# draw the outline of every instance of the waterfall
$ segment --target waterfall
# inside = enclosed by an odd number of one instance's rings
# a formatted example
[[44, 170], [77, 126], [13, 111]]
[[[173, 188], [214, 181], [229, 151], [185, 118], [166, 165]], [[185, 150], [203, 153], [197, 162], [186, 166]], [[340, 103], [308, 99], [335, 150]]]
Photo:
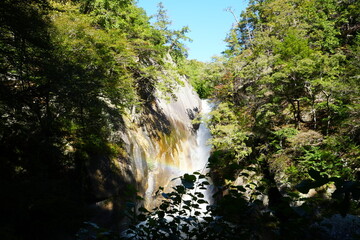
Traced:
[[210, 131], [207, 127], [206, 123], [203, 122], [209, 119], [209, 114], [211, 110], [211, 106], [208, 100], [202, 100], [201, 103], [201, 109], [202, 121], [197, 131], [197, 135], [196, 139], [197, 145], [194, 150], [194, 154], [191, 160], [193, 162], [193, 166], [192, 169], [189, 169], [189, 173], [196, 171], [198, 171], [203, 174], [207, 173], [207, 168], [206, 168], [210, 154], [211, 146], [208, 142], [211, 137]]
[[[93, 174], [95, 181], [94, 187], [97, 191], [97, 198], [102, 199], [94, 207], [99, 213], [97, 218], [101, 221], [118, 221], [109, 219], [108, 213], [117, 213], [123, 205], [125, 189], [133, 187], [137, 189], [137, 194], [145, 200], [141, 203], [146, 209], [151, 210], [163, 201], [156, 193], [160, 187], [164, 187], [164, 192], [172, 192], [172, 187], [179, 183], [171, 180], [187, 173], [191, 174], [196, 171], [206, 175], [208, 170], [206, 169], [211, 147], [207, 142], [211, 136], [205, 123], [196, 124], [192, 121], [201, 115], [205, 121], [211, 109], [211, 104], [205, 100], [201, 100], [184, 77], [183, 84], [179, 84], [174, 90], [175, 97], [169, 100], [158, 97], [153, 100], [128, 110], [122, 117], [124, 128], [112, 134], [111, 139], [121, 142], [121, 155], [117, 158], [112, 159], [106, 167], [100, 160], [102, 169], [97, 171]], [[210, 200], [210, 194], [203, 192], [206, 200]]]
[[[211, 135], [207, 125], [212, 107], [208, 100], [201, 100], [186, 81], [176, 92], [176, 97], [170, 101], [166, 101], [159, 98], [151, 105], [152, 110], [143, 123], [132, 124], [127, 120], [128, 130], [123, 136], [132, 165], [132, 171], [139, 187], [143, 187], [141, 192], [144, 199], [143, 206], [150, 211], [161, 204], [163, 200], [161, 196], [156, 195], [160, 186], [165, 193], [172, 192], [174, 187], [180, 183], [180, 177], [187, 173], [192, 174], [195, 172], [199, 172], [204, 175], [210, 170], [207, 167], [212, 146], [209, 142]], [[204, 189], [200, 187], [195, 187], [182, 196], [182, 201], [193, 201], [192, 196], [196, 195], [200, 192], [204, 196], [198, 195], [200, 200], [206, 200], [210, 205], [212, 201], [210, 188]], [[203, 202], [199, 203], [200, 209], [193, 208], [190, 213], [185, 213], [197, 217], [199, 222], [204, 221], [204, 217], [208, 216], [207, 209], [207, 204]], [[192, 121], [200, 116], [202, 121], [197, 125]], [[142, 222], [138, 226], [140, 230], [146, 222]], [[131, 238], [132, 236], [124, 232], [123, 235]], [[165, 216], [168, 221], [173, 217]], [[189, 228], [197, 228], [194, 224]], [[159, 130], [156, 125], [162, 125]], [[185, 216], [178, 216], [181, 218]]]
[[126, 131], [122, 135], [131, 164], [131, 170], [134, 175], [139, 193], [145, 200], [144, 205], [147, 209], [151, 209], [159, 204], [161, 200], [154, 195], [160, 187], [164, 187], [166, 192], [172, 191], [172, 187], [177, 183], [171, 180], [187, 173], [191, 174], [196, 171], [206, 173], [206, 167], [210, 152], [211, 146], [207, 143], [211, 136], [206, 124], [201, 123], [195, 132], [193, 120], [201, 115], [205, 120], [211, 110], [210, 103], [206, 100], [201, 100], [184, 78], [184, 84], [178, 87], [175, 93], [175, 97], [169, 101], [158, 97], [151, 105], [147, 105], [144, 111], [138, 115], [130, 114], [129, 118], [125, 120], [126, 126]]
[[[191, 160], [193, 164], [192, 169], [189, 169], [188, 173], [191, 173], [197, 171], [202, 174], [206, 174], [209, 170], [207, 167], [211, 149], [212, 147], [209, 141], [211, 138], [211, 134], [209, 129], [207, 126], [207, 121], [209, 120], [212, 107], [208, 100], [201, 100], [201, 122], [196, 134], [196, 140], [197, 144], [194, 150], [193, 155]], [[211, 204], [212, 202], [212, 190], [210, 186], [205, 190], [200, 191], [204, 194], [204, 199]], [[206, 205], [202, 205], [201, 208], [203, 213], [207, 212], [206, 211]]]
[[[188, 138], [189, 144], [193, 144], [190, 150], [190, 157], [182, 160], [186, 162], [181, 162], [181, 167], [179, 167], [179, 171], [173, 173], [172, 179], [182, 176], [187, 173], [192, 175], [194, 172], [198, 172], [204, 175], [210, 170], [207, 167], [211, 149], [212, 147], [209, 142], [211, 135], [209, 128], [207, 126], [207, 120], [209, 120], [212, 107], [208, 100], [201, 100], [200, 107], [201, 110], [199, 114], [201, 117], [201, 122], [195, 134], [196, 138], [195, 142], [191, 141], [194, 139]], [[212, 199], [211, 194], [211, 189], [208, 188], [207, 190], [202, 190], [196, 189], [204, 194], [204, 199], [211, 203]], [[204, 213], [206, 209], [206, 205], [201, 205], [203, 211]], [[190, 196], [185, 196], [185, 200], [190, 200]], [[179, 181], [174, 181], [173, 185], [179, 184]], [[193, 195], [194, 190], [190, 191]]]

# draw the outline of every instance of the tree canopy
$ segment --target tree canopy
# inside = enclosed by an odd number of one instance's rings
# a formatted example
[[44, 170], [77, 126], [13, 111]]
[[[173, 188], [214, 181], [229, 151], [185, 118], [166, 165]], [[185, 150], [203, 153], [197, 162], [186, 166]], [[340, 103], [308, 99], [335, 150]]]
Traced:
[[[155, 96], [155, 90], [161, 88], [165, 94], [171, 94], [174, 90], [174, 82], [179, 80], [167, 76], [164, 70], [177, 71], [169, 64], [168, 53], [174, 51], [179, 58], [183, 53], [183, 46], [177, 41], [185, 36], [187, 30], [176, 32], [164, 32], [151, 24], [143, 9], [137, 7], [134, 0], [67, 0], [63, 1], [33, 0], [5, 0], [0, 2], [0, 152], [0, 176], [3, 193], [1, 212], [0, 238], [30, 239], [36, 235], [41, 239], [57, 238], [59, 233], [66, 235], [77, 230], [87, 214], [84, 207], [97, 199], [90, 192], [89, 167], [101, 157], [107, 157], [110, 165], [113, 158], [123, 158], [122, 140], [113, 134], [124, 127], [122, 119], [133, 107], [151, 103]], [[167, 44], [169, 38], [171, 45]]]
[[[190, 59], [183, 66], [183, 70], [201, 97], [212, 99], [216, 105], [212, 113], [212, 118], [208, 123], [213, 137], [211, 141], [213, 148], [209, 161], [210, 175], [218, 191], [214, 196], [216, 204], [209, 206], [207, 214], [213, 210], [212, 216], [220, 216], [226, 221], [217, 231], [225, 230], [237, 232], [230, 238], [263, 239], [267, 233], [271, 239], [331, 239], [330, 227], [321, 225], [337, 214], [344, 216], [359, 213], [359, 149], [359, 54], [359, 12], [360, 6], [358, 1], [310, 0], [252, 0], [228, 34], [226, 39], [228, 46], [224, 53], [224, 58], [207, 64]], [[208, 233], [204, 238], [211, 236], [215, 222], [209, 219], [200, 228]], [[190, 230], [184, 235], [170, 228], [163, 236], [168, 233], [191, 238], [195, 233]], [[356, 223], [348, 233], [356, 238]], [[170, 218], [169, 222], [165, 222], [165, 228], [178, 220]], [[225, 233], [217, 238], [229, 239]], [[197, 219], [188, 222], [197, 226]], [[185, 222], [177, 228], [187, 227]], [[193, 201], [198, 200], [197, 196], [192, 196]], [[172, 215], [171, 209], [164, 213]], [[227, 223], [233, 227], [227, 230]], [[196, 206], [191, 209], [197, 211]]]
[[[188, 27], [173, 31], [164, 6], [160, 3], [155, 24], [151, 24], [143, 9], [137, 7], [135, 0], [1, 0], [0, 6], [0, 185], [2, 192], [0, 212], [0, 239], [64, 239], [79, 230], [81, 222], [91, 218], [91, 211], [85, 207], [101, 199], [91, 193], [90, 169], [100, 158], [111, 166], [111, 171], [117, 171], [112, 158], [126, 158], [121, 137], [113, 133], [125, 127], [122, 118], [132, 110], [152, 105], [157, 90], [171, 96], [179, 79], [169, 75], [173, 72], [187, 76], [200, 97], [213, 99], [215, 106], [207, 126], [211, 129], [213, 150], [209, 162], [210, 172], [208, 176], [197, 173], [180, 176], [181, 183], [170, 193], [159, 191], [165, 200], [153, 211], [136, 207], [136, 198], [129, 204], [131, 211], [122, 214], [131, 214], [134, 225], [129, 232], [140, 239], [194, 238], [203, 239], [263, 239], [265, 235], [273, 239], [330, 239], [325, 221], [331, 216], [359, 215], [360, 186], [359, 181], [360, 110], [359, 106], [360, 74], [360, 2], [352, 0], [251, 0], [226, 38], [227, 44], [223, 57], [215, 58], [209, 63], [186, 59], [187, 52], [184, 42], [188, 40]], [[197, 190], [209, 185], [212, 180], [215, 189], [214, 204], [205, 209], [199, 206], [207, 203], [203, 193]], [[111, 235], [89, 222], [91, 238], [108, 239]], [[82, 240], [88, 238], [80, 231], [77, 237]], [[136, 223], [147, 220], [139, 229]]]

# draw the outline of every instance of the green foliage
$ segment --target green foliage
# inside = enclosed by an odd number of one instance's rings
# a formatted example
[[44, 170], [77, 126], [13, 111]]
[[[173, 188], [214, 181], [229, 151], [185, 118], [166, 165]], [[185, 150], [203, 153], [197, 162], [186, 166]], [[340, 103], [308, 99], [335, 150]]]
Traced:
[[[308, 193], [310, 189], [314, 189], [319, 188], [324, 185], [329, 183], [334, 182], [336, 189], [332, 194], [331, 197], [332, 204], [330, 205], [333, 207], [332, 211], [336, 211], [340, 213], [344, 216], [351, 211], [357, 210], [357, 207], [355, 205], [355, 209], [351, 209], [353, 205], [352, 205], [351, 201], [357, 202], [360, 198], [360, 183], [356, 181], [345, 181], [341, 178], [337, 177], [333, 177], [329, 178], [328, 175], [322, 173], [313, 169], [309, 171], [309, 174], [312, 179], [308, 179], [304, 180], [296, 186], [297, 190], [304, 194]], [[308, 202], [311, 199], [307, 199]]]
[[293, 58], [295, 62], [296, 61], [304, 58], [308, 58], [311, 54], [311, 49], [309, 46], [308, 40], [300, 35], [299, 32], [293, 30], [293, 31], [289, 30], [283, 40], [279, 45], [279, 46], [275, 48], [275, 54], [279, 54], [282, 56], [280, 57], [284, 62], [281, 63], [286, 63], [291, 61]]
[[224, 71], [223, 59], [219, 58], [213, 58], [213, 61], [208, 63], [200, 62], [196, 60], [184, 60], [181, 66], [181, 72], [188, 78], [190, 83], [201, 98], [204, 99], [211, 97], [214, 91], [215, 86], [217, 86], [220, 82], [220, 80]]
[[296, 129], [292, 128], [283, 128], [274, 132], [274, 140], [271, 144], [277, 149], [282, 149], [285, 142], [287, 140], [298, 134], [300, 132]]
[[[196, 172], [192, 174], [186, 174], [180, 178], [181, 184], [174, 187], [172, 193], [164, 193], [161, 187], [158, 192], [164, 198], [161, 204], [150, 212], [141, 206], [139, 209], [138, 221], [142, 221], [137, 225], [131, 226], [124, 234], [123, 239], [210, 239], [241, 239], [256, 236], [256, 232], [248, 229], [251, 223], [244, 221], [240, 219], [248, 214], [250, 207], [244, 197], [245, 188], [232, 186], [228, 188], [230, 193], [218, 202], [219, 205], [210, 205], [205, 197], [205, 191], [209, 183], [206, 176]], [[237, 220], [246, 224], [247, 225], [238, 224]]]
[[[359, 147], [358, 128], [359, 120], [358, 107], [359, 83], [358, 58], [359, 32], [357, 17], [354, 11], [356, 1], [347, 1], [340, 4], [332, 0], [289, 1], [285, 0], [258, 1], [249, 1], [249, 5], [227, 36], [228, 48], [224, 53], [227, 59], [224, 63], [223, 75], [215, 86], [211, 97], [219, 103], [209, 124], [212, 132], [214, 149], [210, 158], [211, 173], [216, 183], [225, 184], [228, 180], [242, 182], [244, 177], [240, 175], [247, 166], [255, 166], [264, 180], [262, 184], [269, 199], [269, 208], [276, 220], [272, 219], [269, 224], [279, 231], [274, 239], [311, 238], [311, 224], [323, 217], [336, 213], [358, 213], [357, 190], [353, 199], [349, 200], [352, 193], [341, 190], [353, 184], [358, 177]], [[299, 181], [303, 181], [298, 190], [304, 193], [312, 188], [316, 193], [313, 198], [300, 199], [295, 187]], [[333, 195], [329, 194], [333, 181], [336, 189]], [[300, 207], [291, 207], [298, 201], [304, 201]], [[229, 212], [237, 212], [230, 205]], [[319, 208], [318, 216], [312, 209]]]
[[[360, 194], [359, 182], [344, 181], [339, 178], [329, 177], [314, 170], [309, 170], [310, 179], [306, 179], [296, 186], [297, 190], [305, 194], [311, 189], [318, 189], [327, 184], [335, 181], [336, 189], [329, 198], [319, 200], [319, 196], [303, 198], [296, 192], [286, 192], [283, 197], [279, 191], [273, 188], [267, 189], [267, 181], [251, 182], [243, 186], [227, 185], [219, 186], [214, 196], [217, 200], [215, 205], [208, 204], [203, 193], [198, 189], [206, 189], [208, 182], [205, 176], [197, 172], [180, 177], [181, 183], [173, 188], [172, 193], [164, 193], [161, 187], [157, 193], [163, 197], [162, 203], [152, 211], [139, 207], [137, 219], [141, 222], [131, 226], [122, 235], [122, 239], [254, 239], [261, 239], [268, 237], [275, 239], [291, 238], [296, 239], [311, 239], [319, 235], [321, 230], [315, 228], [314, 222], [319, 221], [319, 211], [329, 214], [340, 213], [344, 215], [348, 213], [352, 204], [359, 200]], [[265, 206], [260, 198], [267, 191], [269, 198], [269, 205]], [[320, 206], [333, 206], [331, 210]], [[252, 196], [248, 197], [248, 192], [252, 190]], [[298, 206], [290, 206], [296, 202]]]
[[161, 34], [164, 38], [162, 43], [167, 47], [169, 53], [176, 62], [178, 62], [187, 56], [187, 50], [183, 42], [184, 41], [191, 41], [191, 39], [185, 35], [190, 31], [188, 26], [183, 27], [179, 30], [174, 30], [170, 29], [171, 22], [168, 16], [164, 6], [161, 1], [158, 5], [158, 11], [156, 17], [155, 27]]
[[[208, 162], [214, 182], [221, 185], [216, 206], [209, 214], [217, 214], [225, 220], [218, 231], [225, 236], [224, 229], [229, 232], [228, 238], [234, 239], [233, 231], [245, 239], [258, 238], [270, 232], [273, 239], [310, 239], [314, 222], [334, 213], [357, 213], [358, 185], [355, 181], [359, 158], [358, 117], [359, 72], [358, 67], [359, 39], [356, 5], [353, 1], [337, 2], [333, 0], [288, 1], [284, 0], [258, 1], [249, 1], [249, 6], [228, 35], [228, 49], [224, 52], [227, 59], [213, 72], [207, 70], [213, 64], [190, 61], [183, 63], [183, 70], [201, 97], [214, 98], [218, 105], [214, 110], [209, 125], [212, 135], [213, 152]], [[164, 194], [168, 201], [151, 222], [145, 222], [146, 235], [150, 233], [159, 238], [172, 236], [179, 228], [186, 233], [182, 236], [190, 238], [194, 236], [186, 220], [178, 221], [178, 226], [156, 220], [166, 218], [167, 211], [186, 212], [179, 208], [170, 208], [173, 204], [178, 207], [187, 188], [193, 186], [193, 178], [175, 190], [175, 195]], [[229, 182], [242, 180], [247, 166], [254, 166], [264, 181], [254, 182], [245, 186], [232, 186]], [[312, 188], [315, 192], [314, 197], [301, 198], [296, 189], [305, 194]], [[204, 228], [210, 234], [211, 226], [191, 224], [201, 233]], [[258, 200], [265, 194], [269, 199], [268, 207]], [[333, 194], [326, 193], [333, 181], [336, 189]], [[163, 13], [162, 30], [169, 23]], [[243, 223], [245, 217], [250, 224]], [[159, 230], [153, 232], [152, 226]], [[152, 216], [147, 211], [145, 215]]]
[[220, 103], [216, 110], [212, 111], [211, 125], [209, 127], [213, 137], [211, 141], [215, 150], [230, 151], [234, 152], [234, 156], [237, 161], [241, 160], [251, 153], [251, 149], [246, 145], [246, 141], [248, 137], [246, 132], [239, 128], [238, 119], [237, 121], [238, 116], [235, 114], [231, 108], [231, 105], [224, 103]]
[[206, 63], [200, 62], [196, 60], [188, 60], [187, 62], [186, 60], [182, 67], [183, 68], [183, 72], [188, 78], [191, 84], [200, 97], [201, 98], [206, 98], [208, 97], [210, 93], [208, 84], [210, 84], [203, 78], [205, 77], [203, 72], [206, 65]]
[[304, 149], [304, 154], [299, 158], [299, 162], [298, 167], [301, 169], [313, 169], [324, 174], [336, 177], [347, 177], [346, 171], [350, 171], [346, 168], [343, 168], [343, 161], [339, 158], [329, 151], [324, 150], [320, 150], [320, 148], [312, 146], [310, 149]]
[[130, 227], [130, 229], [126, 231], [127, 239], [151, 239], [155, 238], [160, 239], [189, 239], [202, 236], [206, 232], [205, 227], [212, 218], [208, 214], [208, 210], [205, 210], [203, 206], [209, 202], [203, 198], [205, 197], [203, 192], [209, 184], [204, 175], [197, 173], [192, 174], [194, 175], [186, 174], [180, 177], [181, 184], [173, 187], [173, 192], [169, 193], [164, 193], [161, 187], [157, 193], [157, 194], [161, 194], [164, 199], [162, 203], [151, 212], [142, 207], [138, 209], [141, 214], [137, 218], [143, 222], [136, 226]]
[[[4, 198], [1, 202], [1, 223], [0, 232], [9, 232], [9, 236], [15, 239], [28, 239], [36, 237], [40, 239], [63, 239], [75, 232], [79, 228], [82, 221], [89, 217], [85, 207], [89, 204], [99, 200], [94, 195], [93, 174], [95, 166], [104, 165], [109, 166], [108, 176], [118, 176], [119, 172], [113, 161], [113, 157], [125, 157], [121, 147], [121, 139], [114, 133], [123, 129], [122, 115], [135, 105], [149, 104], [154, 98], [156, 88], [162, 78], [163, 90], [170, 95], [174, 90], [174, 84], [177, 80], [172, 77], [164, 78], [170, 70], [176, 75], [176, 66], [169, 67], [167, 60], [168, 47], [163, 46], [165, 35], [151, 25], [144, 11], [136, 6], [133, 0], [94, 0], [64, 1], [28, 0], [10, 1], [0, 1], [0, 149], [2, 153], [0, 160], [0, 175]], [[10, 203], [15, 212], [5, 209]], [[20, 189], [32, 189], [32, 194]], [[183, 33], [175, 33], [178, 38]], [[115, 181], [106, 178], [107, 182]]]
[[[358, 212], [359, 186], [356, 181], [359, 165], [359, 90], [360, 68], [359, 1], [311, 0], [279, 0], [251, 1], [227, 39], [226, 61], [222, 59], [208, 63], [184, 60], [187, 27], [172, 31], [165, 9], [160, 4], [156, 23], [153, 27], [143, 10], [137, 7], [133, 0], [88, 0], [72, 1], [20, 0], [16, 1], [2, 0], [0, 4], [0, 177], [4, 197], [1, 201], [1, 238], [25, 239], [36, 236], [40, 239], [56, 239], [57, 232], [66, 235], [73, 233], [87, 216], [86, 204], [100, 200], [91, 195], [90, 170], [103, 157], [110, 158], [121, 153], [120, 140], [111, 134], [122, 129], [121, 117], [130, 107], [151, 104], [154, 99], [155, 89], [159, 89], [171, 96], [176, 82], [177, 69], [168, 55], [182, 66], [181, 73], [186, 75], [202, 98], [214, 98], [218, 105], [209, 124], [214, 150], [210, 160], [211, 172], [215, 182], [221, 184], [216, 206], [206, 209], [200, 207], [206, 203], [203, 192], [197, 191], [210, 183], [200, 174], [184, 175], [172, 193], [163, 193], [165, 201], [151, 213], [141, 208], [140, 220], [149, 219], [130, 231], [141, 239], [157, 238], [242, 239], [260, 238], [270, 232], [280, 239], [292, 237], [305, 238], [309, 227], [319, 216], [310, 209], [329, 208], [319, 212], [324, 215], [338, 211], [343, 214]], [[336, 188], [330, 199], [319, 198], [299, 199], [296, 193], [278, 189], [279, 179], [285, 180], [289, 190], [293, 189], [298, 180], [305, 180], [296, 188], [303, 193], [313, 188], [318, 190], [333, 182]], [[229, 181], [234, 181], [246, 166], [256, 166], [258, 174], [264, 175], [264, 181], [250, 184], [257, 187], [227, 185]], [[104, 230], [91, 223], [81, 238], [114, 238]], [[258, 197], [269, 195], [269, 207], [263, 206]], [[290, 205], [300, 200], [306, 201], [301, 207], [295, 208]]]
[[[264, 167], [276, 170], [277, 174], [292, 176], [288, 180], [302, 179], [303, 174], [311, 168], [335, 176], [353, 179], [355, 164], [358, 154], [353, 154], [351, 158], [347, 153], [357, 151], [328, 145], [322, 140], [328, 137], [350, 135], [352, 139], [342, 145], [358, 146], [359, 140], [354, 137], [357, 112], [357, 96], [359, 89], [354, 81], [358, 78], [358, 71], [349, 66], [346, 59], [358, 59], [350, 52], [357, 51], [357, 30], [344, 26], [345, 21], [352, 22], [354, 27], [353, 17], [348, 15], [351, 8], [346, 8], [353, 3], [347, 3], [341, 6], [332, 0], [316, 1], [300, 1], [274, 0], [276, 1], [251, 1], [247, 9], [241, 14], [241, 18], [228, 35], [229, 49], [225, 52], [228, 59], [224, 64], [225, 68], [223, 77], [219, 79], [222, 84], [221, 88], [215, 88], [213, 95], [220, 104], [212, 120], [215, 156], [218, 150], [224, 150], [224, 158], [214, 156], [214, 159], [222, 159], [222, 165], [231, 164], [241, 158], [244, 165], [257, 162]], [[355, 35], [346, 37], [344, 33], [352, 30]], [[248, 153], [244, 154], [236, 153], [237, 149], [243, 149]], [[261, 154], [267, 154], [265, 160], [259, 161]], [[228, 171], [224, 170], [223, 174], [227, 175]], [[248, 120], [242, 120], [241, 115]], [[284, 180], [288, 178], [278, 177]]]

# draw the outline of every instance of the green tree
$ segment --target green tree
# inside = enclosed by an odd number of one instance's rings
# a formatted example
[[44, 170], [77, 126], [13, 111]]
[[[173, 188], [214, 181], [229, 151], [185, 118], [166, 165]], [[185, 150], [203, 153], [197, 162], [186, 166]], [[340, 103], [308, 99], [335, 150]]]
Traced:
[[174, 60], [178, 61], [184, 57], [187, 57], [187, 50], [183, 42], [184, 41], [191, 41], [191, 39], [185, 35], [191, 30], [187, 26], [183, 27], [179, 30], [175, 30], [169, 29], [172, 23], [167, 15], [167, 12], [162, 2], [158, 3], [158, 11], [156, 15], [156, 19], [155, 26], [165, 38], [163, 44], [167, 45], [168, 51]]
[[[356, 179], [357, 159], [359, 155], [359, 141], [354, 134], [358, 132], [355, 119], [358, 113], [358, 70], [350, 66], [357, 66], [355, 54], [357, 48], [358, 32], [355, 21], [355, 3], [351, 1], [340, 4], [333, 0], [316, 1], [312, 0], [306, 1], [268, 0], [263, 1], [251, 1], [229, 34], [224, 73], [219, 85], [214, 88], [213, 97], [221, 104], [213, 113], [213, 130], [214, 151], [210, 160], [213, 165], [212, 174], [225, 183], [227, 178], [232, 181], [244, 172], [244, 167], [251, 166], [266, 180], [262, 192], [269, 195], [275, 194], [281, 197], [283, 189], [278, 186], [294, 189], [296, 181], [305, 179], [309, 170], [314, 169], [330, 176], [350, 180]], [[247, 149], [246, 154], [239, 160], [236, 149]], [[321, 200], [312, 203], [320, 206]]]
[[112, 165], [114, 157], [122, 157], [121, 140], [114, 133], [123, 127], [122, 117], [131, 108], [145, 102], [144, 108], [151, 105], [160, 76], [164, 76], [165, 69], [175, 71], [167, 65], [165, 59], [168, 49], [162, 45], [163, 34], [154, 28], [143, 10], [137, 7], [133, 1], [108, 0], [82, 1], [6, 1], [0, 3], [1, 16], [0, 21], [0, 149], [2, 153], [0, 160], [0, 171], [1, 185], [5, 198], [1, 198], [1, 238], [30, 239], [37, 235], [40, 239], [61, 238], [77, 230], [80, 224], [89, 213], [85, 209], [86, 205], [97, 200], [92, 191], [92, 173], [94, 167], [99, 166], [99, 159], [103, 159], [102, 164], [110, 166], [109, 175], [118, 176], [117, 167]]
[[195, 60], [185, 60], [180, 64], [181, 66], [180, 73], [184, 74], [188, 78], [190, 83], [201, 98], [206, 99], [204, 98], [209, 98], [212, 94], [214, 90], [215, 86], [219, 85], [221, 81], [222, 74], [224, 73], [224, 68], [223, 59], [219, 57], [219, 58], [214, 57], [211, 62], [202, 62]]

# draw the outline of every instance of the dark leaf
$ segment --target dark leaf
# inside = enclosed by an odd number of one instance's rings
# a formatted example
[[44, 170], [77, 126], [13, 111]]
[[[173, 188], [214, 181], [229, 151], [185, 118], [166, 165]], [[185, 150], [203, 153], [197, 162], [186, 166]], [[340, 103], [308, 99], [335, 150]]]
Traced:
[[165, 212], [164, 211], [160, 211], [158, 212], [157, 213], [157, 214], [160, 219], [163, 218], [164, 218], [165, 214]]
[[321, 180], [323, 179], [319, 172], [313, 169], [310, 169], [309, 172], [308, 172], [311, 177], [315, 180]]
[[246, 192], [246, 189], [242, 186], [235, 186], [237, 187], [235, 188], [241, 192]]
[[145, 217], [147, 216], [143, 214], [139, 214], [137, 217], [139, 221], [144, 221], [148, 218]]
[[200, 199], [197, 201], [199, 204], [209, 203], [205, 200], [201, 199]]
[[295, 187], [298, 191], [302, 193], [307, 194], [310, 189], [314, 187], [311, 186], [313, 185], [313, 181], [309, 180], [303, 180], [302, 182], [295, 186]]
[[137, 210], [140, 212], [144, 212], [148, 213], [149, 212], [146, 208], [142, 207], [141, 207]]

